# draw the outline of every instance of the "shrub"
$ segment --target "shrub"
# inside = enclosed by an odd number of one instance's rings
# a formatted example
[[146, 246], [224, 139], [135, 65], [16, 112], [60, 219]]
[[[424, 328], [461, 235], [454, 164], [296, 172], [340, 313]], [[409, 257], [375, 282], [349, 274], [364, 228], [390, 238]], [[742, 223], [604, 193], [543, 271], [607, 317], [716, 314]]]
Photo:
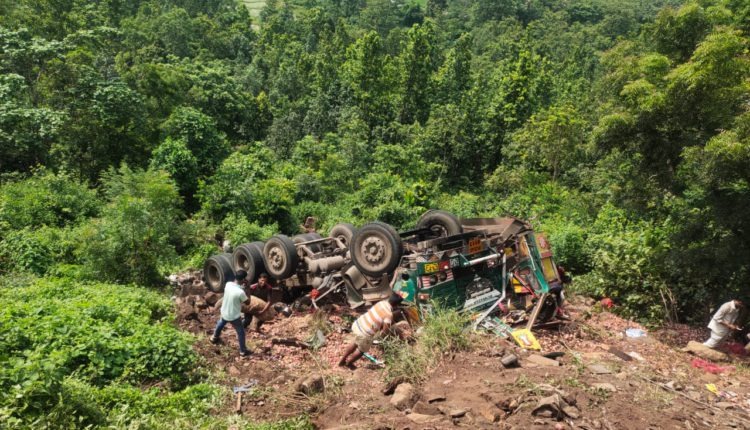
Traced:
[[103, 178], [104, 189], [109, 201], [102, 212], [102, 216], [83, 229], [79, 254], [89, 273], [98, 279], [122, 282], [133, 282], [144, 285], [151, 285], [160, 283], [167, 268], [175, 263], [177, 258], [175, 247], [181, 233], [181, 223], [180, 198], [174, 183], [165, 172], [157, 171], [134, 171], [124, 165], [118, 171], [110, 170]]
[[87, 185], [74, 180], [71, 176], [65, 173], [54, 174], [44, 169], [38, 169], [28, 178], [7, 183], [0, 186], [0, 238], [9, 231], [26, 227], [35, 228], [42, 226], [60, 227], [75, 224], [86, 218], [96, 215], [100, 207], [100, 203], [94, 191], [89, 189]]
[[610, 297], [620, 304], [620, 312], [629, 317], [634, 317], [646, 322], [659, 322], [672, 313], [674, 304], [671, 300], [672, 295], [661, 275], [661, 257], [668, 246], [667, 233], [663, 227], [647, 221], [630, 221], [624, 212], [607, 203], [601, 210], [587, 239], [592, 271], [582, 277], [578, 277], [573, 287], [577, 290], [596, 297]]
[[19, 230], [10, 231], [0, 243], [0, 272], [23, 271], [29, 271], [38, 275], [45, 275], [55, 264], [75, 262], [74, 251], [77, 244], [77, 238], [73, 229], [42, 226], [38, 228], [25, 227]]
[[[0, 278], [0, 300], [7, 305], [0, 308], [0, 422], [10, 423], [12, 428], [78, 428], [90, 425], [104, 425], [112, 409], [129, 410], [128, 417], [132, 420], [143, 414], [166, 414], [175, 416], [207, 411], [216, 401], [216, 389], [200, 385], [173, 394], [157, 389], [145, 391], [123, 383], [140, 384], [165, 381], [162, 387], [173, 388], [183, 386], [197, 369], [197, 358], [191, 347], [192, 337], [169, 324], [171, 304], [163, 295], [136, 287], [101, 284], [79, 284], [66, 280], [44, 280]], [[128, 393], [119, 396], [111, 393]]]
[[383, 343], [388, 378], [392, 379], [401, 377], [409, 381], [418, 382], [423, 380], [429, 373], [444, 353], [465, 350], [470, 346], [470, 339], [464, 330], [469, 321], [469, 316], [456, 310], [433, 305], [433, 312], [425, 316], [424, 325], [417, 342], [413, 344], [407, 344], [400, 340], [389, 338]]

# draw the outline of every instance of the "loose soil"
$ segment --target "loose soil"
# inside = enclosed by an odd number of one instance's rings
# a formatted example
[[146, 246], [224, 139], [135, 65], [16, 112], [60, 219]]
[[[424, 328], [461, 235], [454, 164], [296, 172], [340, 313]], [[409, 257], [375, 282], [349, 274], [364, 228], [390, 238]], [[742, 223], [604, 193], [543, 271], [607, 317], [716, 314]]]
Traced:
[[[472, 350], [446, 355], [435, 369], [425, 369], [426, 377], [417, 386], [413, 405], [402, 412], [390, 404], [390, 396], [382, 393], [388, 382], [385, 370], [361, 359], [355, 371], [336, 366], [345, 345], [348, 328], [359, 313], [338, 302], [329, 303], [315, 311], [295, 312], [290, 318], [279, 317], [263, 326], [263, 334], [248, 333], [248, 344], [254, 354], [249, 358], [239, 358], [235, 331], [227, 325], [220, 345], [211, 345], [207, 339], [218, 317], [218, 310], [208, 304], [217, 298], [206, 291], [197, 272], [179, 275], [175, 281], [178, 326], [200, 337], [195, 347], [215, 376], [218, 383], [227, 386], [225, 407], [216, 414], [233, 414], [236, 400], [231, 388], [254, 383], [252, 391], [242, 396], [242, 414], [257, 420], [272, 421], [307, 413], [319, 429], [445, 429], [454, 428], [491, 429], [750, 429], [750, 368], [746, 357], [731, 355], [732, 363], [718, 363], [732, 368], [716, 375], [690, 365], [696, 357], [679, 350], [690, 340], [704, 341], [708, 331], [675, 324], [653, 332], [608, 312], [594, 312], [590, 302], [579, 298], [566, 306], [571, 319], [552, 328], [534, 331], [543, 347], [540, 353], [529, 352], [491, 334], [478, 335]], [[309, 341], [319, 329], [325, 336], [325, 345], [317, 349], [277, 344], [278, 339]], [[561, 398], [566, 412], [532, 413], [543, 398]], [[322, 379], [322, 391], [303, 395], [298, 384], [309, 377]], [[558, 352], [557, 366], [536, 365], [530, 355]], [[499, 360], [509, 353], [519, 356], [520, 367], [505, 369]], [[626, 328], [640, 328], [648, 333], [645, 338], [631, 339], [624, 335]], [[370, 353], [378, 357], [383, 355], [377, 344]], [[717, 395], [707, 388], [707, 383], [716, 387]]]

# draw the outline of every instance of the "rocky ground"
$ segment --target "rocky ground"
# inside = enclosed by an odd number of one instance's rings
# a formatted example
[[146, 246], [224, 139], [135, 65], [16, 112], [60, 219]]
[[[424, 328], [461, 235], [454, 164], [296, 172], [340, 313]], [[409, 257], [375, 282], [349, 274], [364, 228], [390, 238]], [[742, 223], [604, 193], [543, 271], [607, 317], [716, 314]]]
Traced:
[[[435, 369], [425, 369], [425, 381], [417, 385], [399, 384], [393, 394], [382, 394], [389, 384], [384, 369], [364, 360], [355, 371], [335, 366], [344, 346], [347, 329], [358, 313], [339, 303], [329, 303], [317, 311], [296, 312], [289, 318], [280, 317], [265, 326], [264, 334], [249, 333], [248, 342], [254, 353], [250, 359], [238, 357], [235, 333], [227, 326], [220, 346], [211, 345], [206, 339], [219, 313], [213, 306], [220, 296], [205, 291], [197, 272], [174, 277], [178, 325], [204, 339], [195, 345], [221, 383], [227, 385], [227, 406], [216, 414], [240, 413], [261, 420], [274, 420], [308, 413], [320, 429], [445, 429], [449, 428], [566, 429], [695, 429], [750, 428], [750, 372], [745, 357], [734, 354], [706, 359], [681, 350], [690, 340], [705, 340], [706, 330], [677, 325], [651, 331], [608, 312], [595, 311], [591, 301], [576, 298], [567, 306], [573, 320], [536, 333], [543, 350], [530, 353], [490, 333], [472, 337], [474, 344], [470, 351], [446, 355]], [[232, 387], [246, 386], [251, 390], [241, 396], [239, 413]], [[633, 339], [624, 334], [630, 328], [644, 330], [646, 336]], [[517, 367], [505, 367], [501, 361], [514, 354], [518, 359]], [[377, 345], [371, 354], [381, 356]]]

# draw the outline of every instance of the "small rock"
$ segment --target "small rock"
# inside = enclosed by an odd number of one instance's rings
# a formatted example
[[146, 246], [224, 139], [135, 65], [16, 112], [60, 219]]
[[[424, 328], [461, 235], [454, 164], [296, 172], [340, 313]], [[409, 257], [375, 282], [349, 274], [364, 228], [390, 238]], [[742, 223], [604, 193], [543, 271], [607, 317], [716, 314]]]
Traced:
[[319, 392], [323, 391], [325, 385], [323, 377], [319, 375], [314, 375], [306, 378], [302, 380], [297, 384], [296, 391], [309, 395]]
[[501, 363], [504, 367], [509, 368], [510, 368], [514, 367], [518, 365], [518, 357], [514, 354], [508, 354], [501, 359]]
[[573, 419], [578, 419], [580, 415], [579, 410], [574, 406], [565, 406], [561, 409], [567, 416]]
[[559, 417], [561, 414], [563, 406], [567, 406], [562, 399], [559, 394], [553, 394], [553, 395], [546, 397], [540, 399], [536, 407], [532, 411], [532, 415], [549, 418], [555, 417]]
[[610, 374], [612, 373], [610, 369], [600, 364], [593, 364], [588, 366], [589, 371], [590, 371], [595, 374]]
[[641, 355], [638, 353], [634, 351], [630, 351], [632, 352], [627, 352], [627, 355], [639, 361], [645, 361], [645, 358]]
[[426, 399], [428, 403], [441, 402], [446, 400], [446, 399], [445, 395], [441, 394], [433, 393], [426, 396]]
[[736, 405], [730, 402], [718, 402], [714, 404], [716, 406], [723, 409], [730, 409], [735, 408]]
[[361, 405], [357, 402], [351, 402], [349, 405], [350, 408], [355, 410], [359, 410], [361, 407]]
[[610, 392], [615, 392], [617, 391], [616, 387], [612, 384], [608, 383], [595, 383], [591, 385], [591, 387], [598, 390], [602, 390]]
[[228, 370], [228, 373], [232, 376], [238, 376], [242, 373], [240, 371], [237, 367], [233, 366], [230, 366]]
[[397, 386], [390, 400], [391, 405], [392, 405], [398, 409], [403, 410], [411, 406], [415, 393], [414, 388], [411, 384], [407, 383], [402, 383]]
[[537, 354], [531, 354], [526, 360], [530, 363], [534, 364], [538, 366], [547, 367], [553, 367], [560, 366], [561, 363], [553, 359], [547, 358]]
[[206, 303], [211, 306], [215, 306], [219, 299], [220, 299], [219, 295], [213, 292], [207, 292], [204, 296], [203, 298]]
[[493, 405], [485, 405], [479, 411], [482, 416], [488, 421], [492, 423], [498, 422], [503, 414], [500, 409]]
[[464, 409], [454, 409], [450, 411], [449, 411], [448, 415], [452, 418], [459, 418], [464, 416], [468, 412]]
[[418, 401], [411, 409], [413, 414], [414, 413], [425, 415], [438, 415], [442, 412], [435, 406], [423, 401]]
[[436, 422], [441, 420], [440, 416], [429, 415], [425, 415], [416, 413], [412, 413], [408, 415], [407, 414], [407, 418], [413, 422], [419, 424]]
[[616, 374], [615, 373], [615, 378], [622, 381], [626, 380], [630, 378], [630, 375], [626, 372], [620, 372]]

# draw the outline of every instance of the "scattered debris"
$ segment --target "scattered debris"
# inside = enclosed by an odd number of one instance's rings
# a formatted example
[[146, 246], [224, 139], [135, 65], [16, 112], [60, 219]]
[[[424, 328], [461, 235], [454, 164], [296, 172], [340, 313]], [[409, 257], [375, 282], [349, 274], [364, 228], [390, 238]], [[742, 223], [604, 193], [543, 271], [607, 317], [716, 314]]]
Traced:
[[644, 330], [636, 328], [630, 328], [624, 331], [627, 338], [635, 339], [642, 338], [647, 336], [647, 334]]
[[720, 374], [726, 372], [735, 370], [734, 366], [720, 366], [705, 360], [698, 358], [696, 358], [691, 361], [691, 366], [705, 371], [712, 374]]
[[513, 338], [518, 344], [520, 346], [525, 349], [540, 350], [541, 347], [537, 339], [529, 329], [516, 329], [511, 334]]
[[532, 415], [536, 416], [561, 420], [566, 416], [576, 420], [580, 416], [580, 412], [576, 406], [570, 405], [565, 401], [561, 395], [556, 393], [550, 396], [541, 398], [536, 406], [532, 411]]

